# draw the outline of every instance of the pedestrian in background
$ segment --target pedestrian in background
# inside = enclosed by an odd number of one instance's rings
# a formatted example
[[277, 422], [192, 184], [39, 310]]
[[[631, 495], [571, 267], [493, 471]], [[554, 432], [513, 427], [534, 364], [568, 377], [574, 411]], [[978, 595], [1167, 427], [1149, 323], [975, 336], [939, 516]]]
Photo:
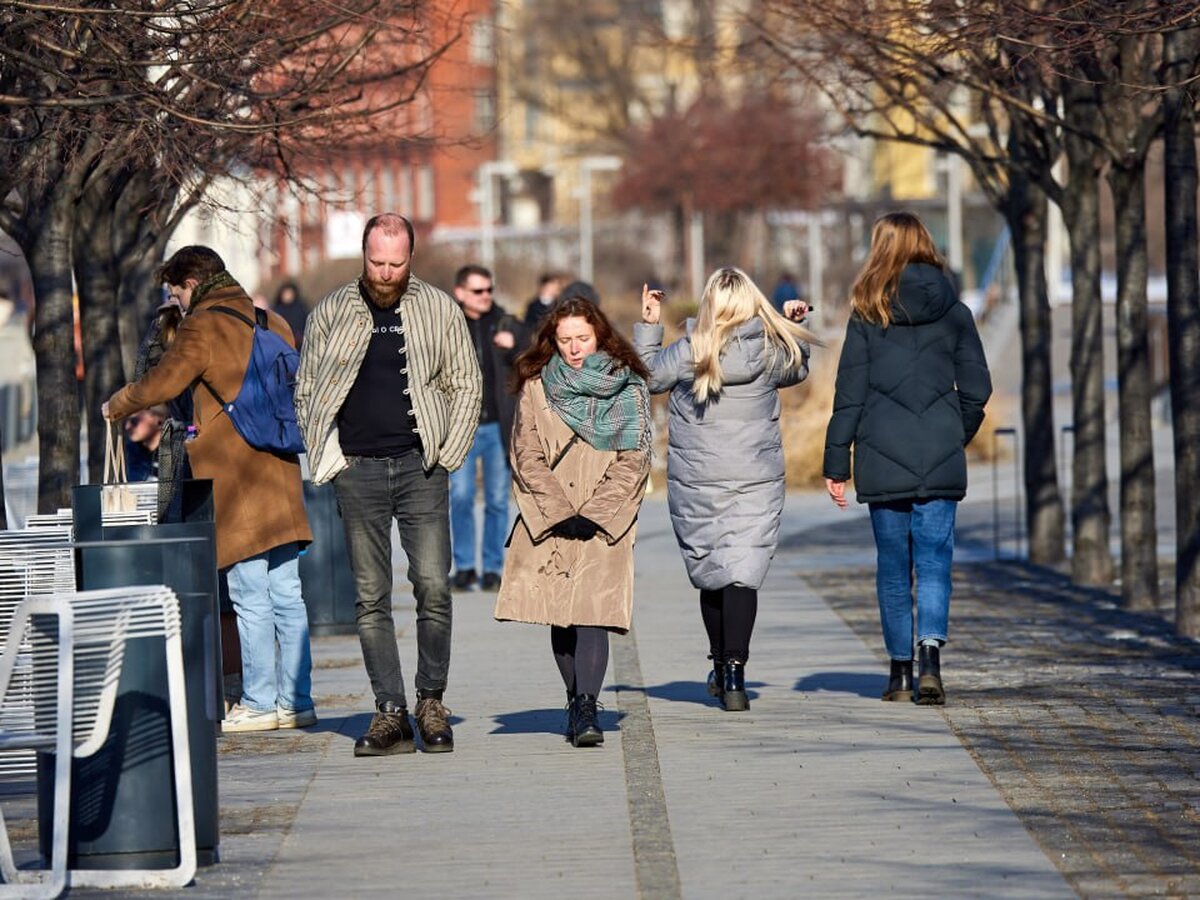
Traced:
[[775, 551], [785, 490], [778, 389], [801, 382], [808, 374], [809, 335], [796, 324], [808, 311], [803, 301], [791, 301], [786, 308], [793, 321], [780, 315], [744, 271], [722, 267], [707, 280], [696, 318], [687, 322], [685, 335], [664, 349], [660, 312], [661, 292], [642, 288], [642, 323], [634, 325], [635, 346], [650, 373], [649, 386], [653, 393], [669, 391], [668, 501], [672, 523], [691, 582], [700, 592], [701, 613], [709, 640], [712, 671], [708, 679], [710, 695], [718, 697], [726, 710], [747, 710], [749, 703], [743, 678], [757, 609], [757, 596]]
[[538, 292], [528, 303], [525, 311], [524, 324], [531, 335], [535, 333], [553, 304], [559, 297], [565, 281], [564, 277], [558, 273], [548, 272], [539, 277]]
[[[317, 721], [311, 694], [311, 656], [307, 618], [298, 570], [298, 552], [312, 540], [304, 507], [298, 455], [257, 449], [245, 441], [215, 396], [237, 397], [245, 377], [255, 331], [235, 316], [256, 320], [252, 300], [226, 269], [220, 255], [206, 246], [186, 246], [163, 265], [160, 276], [186, 315], [160, 360], [137, 381], [117, 392], [102, 408], [111, 421], [174, 398], [191, 387], [197, 437], [185, 445], [195, 476], [212, 479], [218, 567], [226, 571], [240, 638], [242, 665], [242, 701], [231, 708], [222, 725], [223, 732], [262, 731], [310, 726]], [[267, 313], [270, 330], [291, 342], [290, 328], [280, 317]], [[237, 315], [215, 314], [220, 307]]]
[[297, 348], [301, 350], [308, 313], [308, 309], [300, 293], [298, 285], [289, 281], [280, 286], [270, 307], [287, 321], [292, 330]]
[[[990, 375], [974, 319], [957, 294], [926, 228], [915, 215], [901, 212], [885, 215], [875, 223], [868, 257], [851, 290], [851, 313], [839, 363], [832, 417], [828, 425], [823, 469], [829, 494], [837, 507], [846, 508], [845, 486], [851, 475], [851, 447], [857, 501], [868, 504], [877, 552], [876, 586], [884, 639], [891, 662], [889, 680], [881, 699], [939, 706], [946, 699], [940, 671], [940, 647], [947, 642], [956, 510], [968, 487], [965, 448], [980, 427], [991, 390]], [[916, 579], [916, 633], [920, 663], [915, 698], [913, 690], [913, 575]]]
[[514, 529], [495, 611], [497, 620], [551, 625], [551, 645], [568, 697], [568, 737], [576, 748], [603, 743], [596, 702], [609, 658], [609, 632], [624, 633], [631, 627], [635, 526], [649, 472], [650, 450], [649, 397], [645, 381], [646, 371], [630, 344], [617, 334], [598, 308], [585, 299], [562, 299], [545, 318], [532, 347], [516, 360], [516, 381], [519, 394], [512, 444], [515, 495], [520, 514]]
[[783, 271], [773, 290], [771, 298], [772, 304], [777, 311], [783, 314], [785, 306], [789, 302], [803, 299], [802, 293], [792, 273]]
[[377, 709], [368, 729], [354, 744], [354, 756], [375, 756], [415, 751], [414, 732], [409, 719], [393, 614], [392, 521], [397, 525], [416, 604], [417, 667], [415, 716], [425, 752], [446, 752], [454, 749], [449, 710], [442, 704], [448, 677], [452, 618], [448, 478], [467, 456], [479, 418], [481, 390], [480, 372], [464, 316], [450, 296], [411, 274], [415, 235], [409, 219], [389, 212], [369, 219], [363, 232], [363, 271], [361, 277], [326, 296], [310, 314], [296, 388], [296, 406], [314, 484], [333, 482], [355, 579], [357, 630]]
[[[466, 318], [467, 327], [482, 375], [482, 400], [478, 426], [463, 466], [450, 475], [450, 506], [455, 590], [470, 590], [478, 581], [483, 590], [496, 590], [500, 585], [508, 523], [508, 499], [512, 484], [508, 456], [515, 401], [510, 389], [511, 364], [526, 346], [525, 328], [494, 302], [494, 282], [490, 271], [478, 265], [466, 265], [456, 273], [454, 295]], [[481, 548], [476, 542], [475, 499], [478, 470], [482, 470], [484, 513]], [[481, 556], [481, 577], [476, 574], [477, 551]]]

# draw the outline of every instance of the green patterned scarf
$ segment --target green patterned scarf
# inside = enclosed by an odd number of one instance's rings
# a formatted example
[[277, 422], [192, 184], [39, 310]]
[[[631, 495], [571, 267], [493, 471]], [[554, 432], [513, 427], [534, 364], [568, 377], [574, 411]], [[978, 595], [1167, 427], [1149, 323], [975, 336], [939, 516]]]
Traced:
[[542, 369], [543, 387], [550, 406], [571, 429], [592, 447], [601, 450], [650, 449], [649, 393], [644, 379], [623, 366], [619, 367], [607, 353], [597, 352], [585, 358], [582, 369], [572, 369], [556, 352]]
[[212, 276], [194, 288], [191, 296], [189, 306], [193, 307], [208, 294], [214, 290], [230, 286], [240, 286], [227, 270], [223, 271]]

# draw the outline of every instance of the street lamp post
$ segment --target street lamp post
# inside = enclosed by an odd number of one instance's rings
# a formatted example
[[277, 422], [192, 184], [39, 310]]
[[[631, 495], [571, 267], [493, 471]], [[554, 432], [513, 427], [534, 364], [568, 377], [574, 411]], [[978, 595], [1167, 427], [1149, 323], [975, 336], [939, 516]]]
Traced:
[[615, 171], [621, 168], [622, 162], [617, 156], [588, 156], [580, 160], [580, 279], [591, 283], [594, 279], [594, 243], [592, 189], [591, 181], [593, 171]]
[[497, 209], [495, 190], [495, 177], [512, 177], [518, 174], [517, 168], [512, 162], [505, 160], [490, 160], [482, 163], [477, 170], [478, 186], [476, 201], [480, 204], [480, 250], [481, 264], [490, 270], [495, 268], [495, 220]]

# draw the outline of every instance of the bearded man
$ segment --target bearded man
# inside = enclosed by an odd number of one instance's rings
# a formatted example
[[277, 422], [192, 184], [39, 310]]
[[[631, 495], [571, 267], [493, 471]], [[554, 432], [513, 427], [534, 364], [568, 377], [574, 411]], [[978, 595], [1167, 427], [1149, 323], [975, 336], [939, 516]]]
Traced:
[[414, 731], [409, 719], [392, 611], [392, 519], [397, 524], [415, 600], [418, 656], [415, 717], [426, 753], [453, 750], [450, 711], [442, 704], [450, 658], [451, 612], [448, 474], [461, 466], [473, 441], [482, 397], [481, 373], [463, 314], [451, 297], [410, 273], [415, 239], [410, 220], [389, 212], [369, 219], [363, 233], [363, 273], [359, 279], [332, 292], [317, 305], [307, 321], [295, 396], [299, 424], [304, 436], [312, 482], [333, 482], [346, 536], [348, 553], [356, 584], [356, 619], [364, 660], [375, 698], [375, 716], [354, 747], [355, 756], [376, 756], [415, 751]]

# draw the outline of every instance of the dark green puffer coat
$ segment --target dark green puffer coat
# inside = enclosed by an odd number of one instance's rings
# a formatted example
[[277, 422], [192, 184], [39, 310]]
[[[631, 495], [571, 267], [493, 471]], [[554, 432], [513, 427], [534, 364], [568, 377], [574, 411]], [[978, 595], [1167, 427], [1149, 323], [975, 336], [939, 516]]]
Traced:
[[827, 430], [823, 474], [833, 480], [848, 480], [851, 473], [850, 447], [854, 446], [854, 480], [859, 503], [932, 498], [963, 499], [968, 484], [964, 448], [978, 431], [992, 387], [982, 345], [970, 310], [958, 300], [948, 279], [938, 267], [913, 263], [903, 270], [892, 306], [894, 320], [886, 329], [853, 316], [848, 324], [837, 376], [833, 413]]

